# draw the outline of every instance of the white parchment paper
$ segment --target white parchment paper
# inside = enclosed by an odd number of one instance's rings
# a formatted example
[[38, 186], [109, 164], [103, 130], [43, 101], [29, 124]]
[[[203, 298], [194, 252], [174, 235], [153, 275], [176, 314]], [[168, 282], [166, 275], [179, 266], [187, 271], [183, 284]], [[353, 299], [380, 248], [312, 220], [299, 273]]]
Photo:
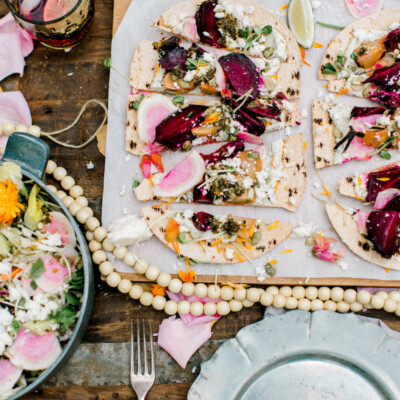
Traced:
[[[202, 210], [216, 214], [228, 214], [258, 218], [269, 221], [282, 220], [297, 225], [299, 221], [315, 223], [326, 237], [337, 237], [326, 216], [323, 204], [311, 196], [322, 191], [320, 182], [314, 169], [311, 124], [311, 99], [325, 99], [329, 92], [322, 87], [326, 82], [316, 80], [318, 69], [327, 44], [340, 31], [316, 25], [315, 32], [315, 41], [323, 44], [324, 48], [314, 48], [306, 52], [306, 59], [312, 67], [304, 65], [301, 72], [301, 109], [307, 117], [298, 126], [263, 135], [264, 142], [269, 142], [277, 138], [303, 132], [308, 140], [307, 156], [308, 170], [307, 190], [302, 203], [295, 214], [281, 209], [249, 207], [224, 207], [200, 205], [191, 205], [192, 209]], [[125, 136], [126, 98], [130, 91], [128, 81], [111, 69], [109, 92], [109, 113], [105, 178], [103, 204], [103, 223], [106, 228], [112, 220], [125, 214], [140, 214], [140, 207], [149, 206], [152, 202], [145, 204], [137, 201], [131, 190], [133, 178], [142, 179], [142, 174], [139, 168], [139, 158], [125, 151]], [[257, 276], [256, 267], [264, 264], [267, 259], [278, 259], [277, 276], [288, 277], [349, 277], [383, 279], [388, 280], [400, 279], [400, 272], [392, 271], [388, 273], [383, 269], [358, 258], [344, 245], [347, 255], [342, 259], [349, 267], [345, 270], [340, 269], [337, 264], [322, 261], [312, 256], [310, 247], [304, 246], [304, 239], [289, 238], [264, 257], [248, 262], [232, 265], [219, 266], [219, 274]], [[140, 40], [160, 40], [160, 32], [149, 26], [163, 11], [180, 0], [133, 0], [112, 42], [112, 60], [115, 67], [128, 78], [131, 60], [135, 49]], [[337, 181], [341, 178], [353, 175], [358, 171], [366, 172], [387, 162], [378, 156], [371, 160], [364, 162], [353, 161], [343, 165], [326, 168], [319, 173], [329, 189], [340, 204], [356, 208], [360, 208], [360, 202], [340, 196], [337, 190]], [[178, 260], [175, 253], [168, 249], [164, 249], [162, 243], [155, 237], [140, 245], [136, 250], [140, 257], [168, 272], [172, 273], [184, 268], [183, 262]], [[343, 0], [322, 0], [322, 5], [315, 10], [315, 20], [346, 26], [354, 20], [348, 11]], [[167, 170], [177, 164], [186, 154], [182, 153], [163, 154], [164, 164]], [[276, 12], [288, 0], [253, 0]], [[342, 95], [337, 100], [350, 105], [367, 105], [368, 101]], [[214, 274], [216, 266], [212, 265], [198, 264], [195, 269], [198, 274]], [[219, 145], [210, 145], [196, 148], [205, 154], [214, 151]], [[122, 272], [133, 272], [133, 269], [118, 261], [115, 267]], [[398, 0], [385, 0], [385, 9], [398, 6]], [[184, 210], [189, 206], [182, 204], [171, 204], [170, 210]], [[280, 252], [286, 249], [293, 249], [293, 253], [285, 254]], [[399, 156], [394, 156], [391, 161], [399, 160]], [[285, 12], [281, 11], [282, 18], [286, 19]]]

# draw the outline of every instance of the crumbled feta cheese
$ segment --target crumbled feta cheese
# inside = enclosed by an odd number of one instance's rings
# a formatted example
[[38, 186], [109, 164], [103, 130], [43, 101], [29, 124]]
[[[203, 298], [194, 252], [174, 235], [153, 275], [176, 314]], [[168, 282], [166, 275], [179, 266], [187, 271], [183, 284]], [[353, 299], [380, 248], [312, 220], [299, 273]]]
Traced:
[[292, 104], [288, 101], [286, 100], [282, 100], [282, 104], [285, 109], [289, 112], [292, 112], [294, 108]]
[[235, 249], [233, 248], [227, 248], [225, 252], [226, 257], [228, 260], [232, 260], [234, 255]]
[[123, 185], [121, 189], [119, 194], [121, 197], [125, 195], [126, 193], [126, 185]]
[[183, 214], [184, 218], [190, 219], [192, 218], [194, 213], [193, 214], [193, 210], [189, 209], [186, 209]]
[[305, 238], [309, 236], [318, 231], [318, 228], [313, 222], [307, 223], [300, 221], [298, 227], [294, 228], [291, 234], [291, 237], [296, 238]]
[[320, 7], [321, 5], [321, 1], [317, 0], [311, 0], [311, 3], [312, 7], [314, 10]]
[[308, 111], [306, 109], [302, 109], [300, 112], [300, 114], [303, 119], [307, 118], [308, 114]]
[[377, 124], [379, 125], [388, 126], [390, 125], [391, 121], [390, 117], [385, 115], [383, 115], [377, 119]]
[[189, 82], [193, 80], [196, 74], [196, 70], [194, 69], [190, 71], [187, 71], [183, 79], [185, 80], [183, 81]]
[[62, 245], [62, 240], [60, 234], [56, 233], [50, 235], [41, 242], [45, 245], [57, 247]]
[[129, 246], [149, 239], [153, 235], [143, 218], [139, 218], [138, 216], [134, 215], [126, 215], [126, 216], [116, 219], [107, 227], [109, 232], [108, 237], [111, 242], [116, 246]]
[[245, 177], [243, 181], [243, 186], [245, 189], [249, 189], [253, 184], [253, 179], [249, 177]]
[[0, 261], [0, 275], [8, 275], [10, 274], [12, 269], [12, 265], [6, 261]]
[[336, 128], [337, 128], [341, 131], [342, 135], [346, 134], [349, 127], [349, 123], [351, 118], [352, 107], [350, 107], [340, 103], [333, 106], [328, 107], [328, 111], [331, 119]]

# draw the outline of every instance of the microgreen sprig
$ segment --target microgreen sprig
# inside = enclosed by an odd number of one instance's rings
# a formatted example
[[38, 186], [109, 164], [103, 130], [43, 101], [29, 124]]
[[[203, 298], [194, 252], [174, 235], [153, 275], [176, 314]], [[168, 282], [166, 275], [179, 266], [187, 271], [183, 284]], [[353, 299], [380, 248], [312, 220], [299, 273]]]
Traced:
[[122, 73], [116, 68], [115, 67], [112, 63], [112, 61], [110, 57], [107, 57], [104, 62], [104, 66], [109, 69], [113, 69], [116, 72], [121, 76], [127, 80], [129, 81], [129, 78]]

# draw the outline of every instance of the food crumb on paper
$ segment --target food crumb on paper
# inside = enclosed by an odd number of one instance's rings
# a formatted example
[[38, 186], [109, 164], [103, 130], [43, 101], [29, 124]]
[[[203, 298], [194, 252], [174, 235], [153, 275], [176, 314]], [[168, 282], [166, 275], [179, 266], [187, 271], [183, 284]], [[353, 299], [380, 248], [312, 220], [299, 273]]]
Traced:
[[341, 270], [345, 271], [346, 269], [347, 271], [348, 265], [347, 263], [343, 261], [339, 261], [338, 263], [337, 261], [337, 264]]
[[88, 170], [93, 170], [95, 166], [95, 165], [92, 161], [88, 161], [90, 162], [86, 164], [87, 171]]
[[69, 76], [69, 77], [74, 75], [74, 73], [72, 72], [68, 73], [67, 76]]
[[125, 196], [126, 192], [126, 185], [123, 185], [119, 194], [121, 196]]
[[131, 155], [127, 155], [125, 158], [125, 162], [127, 162], [131, 159]]
[[197, 368], [195, 365], [192, 369], [192, 373], [195, 373], [197, 369]]

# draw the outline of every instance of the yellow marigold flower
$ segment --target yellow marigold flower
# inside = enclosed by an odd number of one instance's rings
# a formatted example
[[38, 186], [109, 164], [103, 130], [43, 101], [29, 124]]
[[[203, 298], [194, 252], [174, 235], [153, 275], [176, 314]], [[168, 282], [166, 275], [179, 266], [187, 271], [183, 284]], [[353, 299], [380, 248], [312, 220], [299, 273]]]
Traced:
[[0, 181], [0, 225], [6, 224], [10, 225], [15, 218], [20, 215], [22, 209], [24, 211], [24, 206], [18, 202], [19, 191], [16, 184], [6, 179], [4, 183]]

